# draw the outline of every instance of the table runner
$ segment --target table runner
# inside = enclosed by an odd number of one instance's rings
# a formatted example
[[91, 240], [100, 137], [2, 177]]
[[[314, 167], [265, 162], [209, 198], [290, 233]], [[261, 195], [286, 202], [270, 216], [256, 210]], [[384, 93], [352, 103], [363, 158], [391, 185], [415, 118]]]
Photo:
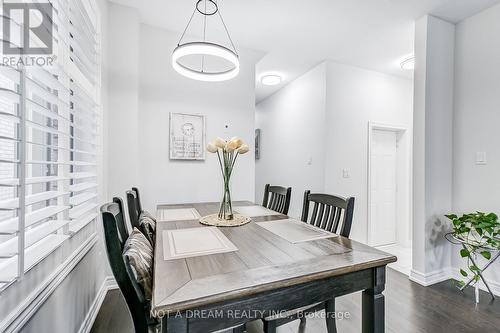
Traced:
[[326, 238], [336, 237], [339, 236], [298, 220], [290, 219], [281, 220], [255, 223], [259, 226], [292, 243], [297, 243]]
[[281, 215], [280, 213], [266, 208], [262, 206], [256, 205], [252, 205], [254, 206], [237, 206], [233, 207], [234, 211], [239, 213], [242, 215], [250, 217], [265, 216], [277, 215]]
[[157, 209], [157, 221], [169, 221], [190, 220], [198, 220], [201, 216], [195, 208], [184, 208], [172, 209]]
[[164, 260], [169, 260], [193, 257], [219, 253], [232, 252], [238, 250], [234, 244], [216, 227], [199, 227], [197, 228], [193, 228], [166, 230], [163, 231], [163, 252]]

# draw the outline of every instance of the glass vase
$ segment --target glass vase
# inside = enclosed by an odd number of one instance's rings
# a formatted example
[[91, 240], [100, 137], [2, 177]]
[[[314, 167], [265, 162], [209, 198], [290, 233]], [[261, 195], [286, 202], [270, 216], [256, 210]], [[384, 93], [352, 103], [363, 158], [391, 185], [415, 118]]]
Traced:
[[229, 181], [229, 177], [224, 177], [223, 199], [222, 199], [219, 212], [218, 217], [221, 220], [232, 220], [234, 216], [233, 215], [232, 208], [231, 195]]

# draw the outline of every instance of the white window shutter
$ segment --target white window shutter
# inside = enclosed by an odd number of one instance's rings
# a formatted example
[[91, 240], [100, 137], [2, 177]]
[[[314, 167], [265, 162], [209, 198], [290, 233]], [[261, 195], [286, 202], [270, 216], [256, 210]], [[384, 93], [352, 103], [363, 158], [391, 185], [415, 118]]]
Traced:
[[[52, 67], [27, 66], [23, 68], [0, 67], [0, 290], [17, 280], [76, 233], [96, 219], [98, 203], [97, 199], [98, 187], [97, 180], [100, 109], [96, 100], [98, 76], [98, 54], [95, 13], [81, 0], [53, 0], [53, 51], [57, 59]], [[20, 22], [13, 22], [11, 26], [16, 26]]]

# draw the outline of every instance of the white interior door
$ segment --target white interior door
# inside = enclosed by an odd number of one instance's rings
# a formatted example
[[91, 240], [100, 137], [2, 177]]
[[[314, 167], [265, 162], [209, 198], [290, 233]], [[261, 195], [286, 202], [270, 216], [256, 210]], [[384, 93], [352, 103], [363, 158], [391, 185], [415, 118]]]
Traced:
[[396, 243], [396, 202], [397, 180], [397, 133], [393, 131], [373, 130], [372, 133], [371, 156], [371, 180], [371, 193], [370, 216], [371, 242], [373, 246], [386, 245]]

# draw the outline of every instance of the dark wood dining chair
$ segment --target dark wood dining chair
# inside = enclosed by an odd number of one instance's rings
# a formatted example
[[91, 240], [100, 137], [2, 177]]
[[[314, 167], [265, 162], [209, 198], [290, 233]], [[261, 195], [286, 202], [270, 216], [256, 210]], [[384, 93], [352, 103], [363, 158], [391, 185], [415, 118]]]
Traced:
[[[351, 230], [355, 198], [353, 197], [345, 198], [328, 194], [312, 193], [308, 189], [304, 194], [303, 208], [301, 220], [322, 229], [342, 236], [348, 238]], [[275, 333], [277, 327], [298, 319], [305, 323], [307, 315], [323, 310], [329, 313], [335, 312], [335, 298], [324, 302], [318, 303], [288, 312], [289, 315], [284, 317], [272, 317], [264, 319], [264, 333]], [[337, 333], [336, 325], [334, 316], [326, 316], [327, 329], [328, 333]], [[311, 205], [313, 205], [313, 209], [311, 214], [309, 214]]]
[[[305, 222], [330, 232], [335, 233], [348, 238], [351, 230], [355, 198], [353, 197], [345, 198], [329, 194], [311, 193], [308, 189], [304, 194], [303, 208], [301, 220]], [[309, 217], [309, 213], [311, 204], [314, 204], [311, 216]]]
[[292, 188], [290, 187], [286, 188], [281, 186], [271, 186], [270, 184], [266, 184], [265, 187], [263, 202], [263, 206], [269, 209], [273, 210], [282, 214], [287, 215], [289, 210], [291, 195]]
[[132, 191], [135, 192], [136, 202], [136, 207], [139, 214], [143, 211], [141, 202], [140, 198], [139, 189], [136, 187], [132, 187]]
[[154, 319], [149, 316], [149, 304], [142, 292], [138, 283], [129, 277], [124, 259], [122, 255], [123, 247], [126, 239], [122, 239], [120, 230], [125, 226], [125, 224], [122, 206], [119, 202], [114, 202], [102, 205], [101, 209], [103, 224], [107, 255], [115, 279], [125, 299], [131, 315], [136, 333], [146, 333], [154, 331], [158, 324]]
[[135, 196], [135, 198], [137, 213], [139, 217], [143, 214], [144, 216], [149, 217], [156, 222], [156, 218], [150, 213], [144, 209], [143, 208], [140, 197], [139, 190], [137, 187], [132, 187], [132, 192], [134, 192]]
[[128, 190], [130, 191], [126, 191], [127, 202], [128, 210], [130, 221], [132, 228], [136, 228], [140, 229], [139, 224], [139, 218], [141, 211], [138, 210], [136, 196], [136, 192], [132, 190]]

